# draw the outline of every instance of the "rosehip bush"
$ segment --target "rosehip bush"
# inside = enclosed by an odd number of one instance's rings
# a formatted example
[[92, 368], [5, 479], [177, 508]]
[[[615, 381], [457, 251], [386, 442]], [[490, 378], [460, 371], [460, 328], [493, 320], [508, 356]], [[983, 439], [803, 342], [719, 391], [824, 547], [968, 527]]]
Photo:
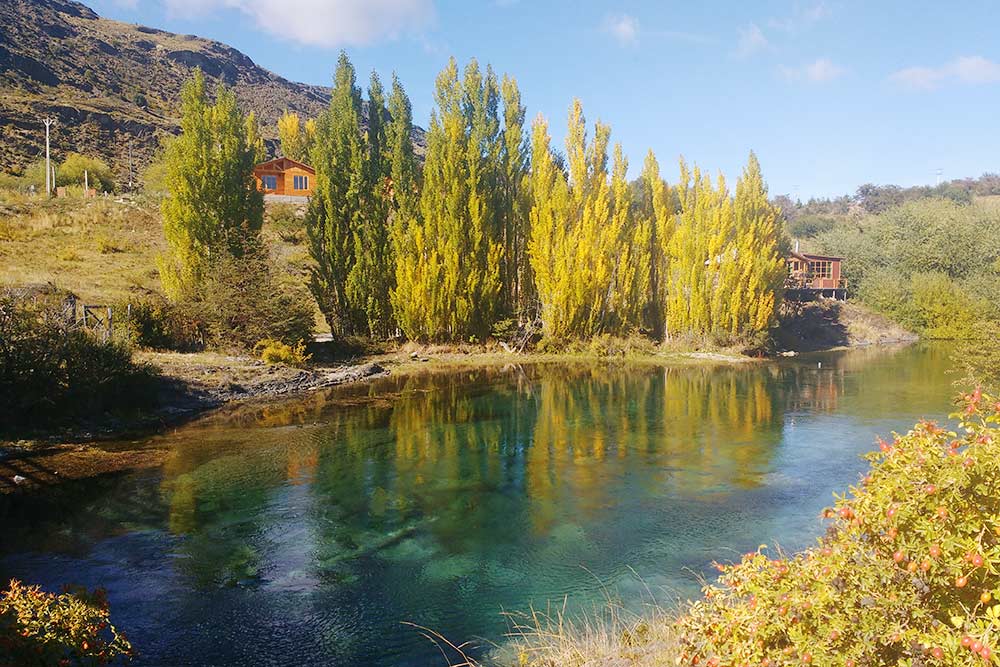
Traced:
[[126, 637], [109, 623], [109, 605], [102, 589], [89, 593], [85, 589], [67, 590], [57, 595], [44, 592], [37, 586], [27, 586], [16, 580], [11, 580], [8, 590], [0, 592], [0, 667], [39, 665], [64, 667], [71, 665], [102, 665], [126, 662], [131, 659], [132, 649]]
[[1000, 644], [1000, 402], [978, 390], [959, 397], [958, 433], [924, 420], [906, 435], [879, 442], [879, 449], [865, 457], [873, 464], [867, 477], [822, 514], [831, 523], [817, 546], [790, 557], [768, 555], [765, 546], [734, 564], [718, 566], [722, 573], [718, 581], [705, 587], [705, 598], [693, 604], [677, 621], [683, 651], [677, 663], [712, 667], [739, 666], [837, 665], [842, 667], [909, 666], [981, 666], [995, 664]]

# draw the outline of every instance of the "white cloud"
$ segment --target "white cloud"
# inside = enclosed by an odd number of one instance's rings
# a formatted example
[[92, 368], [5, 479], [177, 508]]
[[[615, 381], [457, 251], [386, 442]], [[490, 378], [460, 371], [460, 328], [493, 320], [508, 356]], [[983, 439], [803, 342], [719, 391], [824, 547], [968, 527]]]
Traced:
[[771, 44], [760, 28], [756, 23], [750, 23], [747, 27], [739, 29], [739, 39], [737, 45], [737, 54], [741, 57], [748, 57], [757, 53], [771, 48]]
[[639, 22], [635, 17], [626, 14], [615, 16], [607, 16], [604, 20], [602, 26], [603, 31], [609, 34], [623, 46], [633, 46], [638, 43], [639, 35]]
[[779, 70], [786, 79], [793, 81], [804, 81], [814, 83], [820, 83], [830, 81], [839, 77], [846, 73], [846, 69], [834, 63], [828, 58], [821, 58], [809, 63], [795, 67], [780, 65]]
[[768, 26], [780, 30], [793, 33], [803, 30], [824, 19], [831, 15], [831, 11], [825, 2], [819, 2], [805, 7], [799, 6], [796, 7], [792, 15], [782, 18], [773, 18], [768, 21]]
[[270, 0], [162, 0], [170, 13], [176, 16], [189, 17], [201, 15], [222, 8], [237, 9], [253, 18], [261, 29], [302, 44], [326, 47], [366, 45], [384, 38], [394, 38], [405, 32], [417, 30], [433, 17], [433, 0], [299, 0], [284, 8]]
[[981, 56], [963, 56], [937, 67], [913, 67], [902, 69], [890, 75], [890, 79], [907, 88], [915, 90], [932, 90], [945, 83], [952, 82], [974, 85], [1000, 82], [1000, 63], [995, 62]]

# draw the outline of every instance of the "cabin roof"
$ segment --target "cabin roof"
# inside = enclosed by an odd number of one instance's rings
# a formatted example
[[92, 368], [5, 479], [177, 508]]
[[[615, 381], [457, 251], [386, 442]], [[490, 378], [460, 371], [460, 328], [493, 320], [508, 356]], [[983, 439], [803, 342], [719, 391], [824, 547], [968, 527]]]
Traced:
[[292, 167], [297, 167], [310, 173], [315, 174], [315, 169], [306, 164], [287, 157], [280, 157], [259, 164], [255, 166], [254, 170], [272, 170], [284, 171]]
[[790, 254], [791, 257], [807, 262], [812, 260], [842, 261], [842, 257], [823, 255], [793, 251]]

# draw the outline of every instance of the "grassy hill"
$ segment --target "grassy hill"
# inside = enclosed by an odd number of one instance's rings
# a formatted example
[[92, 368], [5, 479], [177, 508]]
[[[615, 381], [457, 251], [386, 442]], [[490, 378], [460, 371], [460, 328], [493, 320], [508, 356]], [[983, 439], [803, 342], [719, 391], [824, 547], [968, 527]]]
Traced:
[[[127, 183], [131, 164], [133, 173], [138, 175], [155, 154], [161, 135], [178, 132], [179, 90], [197, 66], [207, 75], [211, 90], [219, 81], [233, 89], [244, 111], [255, 111], [271, 150], [276, 147], [276, 120], [287, 109], [310, 119], [327, 106], [329, 88], [292, 82], [256, 65], [248, 56], [223, 43], [102, 18], [84, 5], [72, 0], [5, 0], [0, 3], [0, 166], [1, 170], [16, 173], [44, 153], [44, 131], [38, 118], [50, 115], [58, 120], [52, 135], [52, 149], [57, 160], [70, 151], [101, 157], [114, 167], [119, 184]], [[423, 131], [415, 128], [414, 143], [422, 154]]]
[[[158, 199], [152, 197], [93, 199], [72, 196], [59, 199], [35, 198], [0, 189], [0, 285], [25, 285], [51, 282], [73, 292], [87, 303], [104, 304], [161, 293], [156, 259], [165, 249]], [[273, 255], [290, 280], [305, 281], [308, 259], [301, 208], [285, 204], [268, 204], [263, 234]], [[317, 310], [317, 326], [325, 326]]]

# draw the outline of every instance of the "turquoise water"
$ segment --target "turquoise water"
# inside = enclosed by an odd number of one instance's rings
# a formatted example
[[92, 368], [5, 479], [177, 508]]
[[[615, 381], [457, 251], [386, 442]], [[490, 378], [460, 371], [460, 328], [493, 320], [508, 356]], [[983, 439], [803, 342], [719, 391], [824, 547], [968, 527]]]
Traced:
[[822, 529], [816, 515], [836, 491], [857, 480], [876, 435], [908, 428], [917, 418], [946, 416], [952, 392], [947, 348], [917, 346], [820, 354], [767, 364], [709, 368], [549, 365], [443, 373], [382, 381], [311, 396], [307, 400], [211, 417], [148, 441], [170, 451], [163, 467], [81, 483], [54, 500], [7, 500], [0, 546], [0, 579], [16, 577], [54, 589], [67, 582], [108, 588], [114, 620], [142, 654], [137, 665], [443, 665], [441, 653], [406, 621], [432, 628], [455, 642], [473, 640], [472, 654], [483, 656], [508, 628], [501, 612], [568, 603], [570, 610], [589, 607], [609, 589], [630, 605], [651, 594], [666, 602], [698, 593], [697, 579], [713, 559], [727, 560], [766, 541], [795, 549], [811, 543]]

